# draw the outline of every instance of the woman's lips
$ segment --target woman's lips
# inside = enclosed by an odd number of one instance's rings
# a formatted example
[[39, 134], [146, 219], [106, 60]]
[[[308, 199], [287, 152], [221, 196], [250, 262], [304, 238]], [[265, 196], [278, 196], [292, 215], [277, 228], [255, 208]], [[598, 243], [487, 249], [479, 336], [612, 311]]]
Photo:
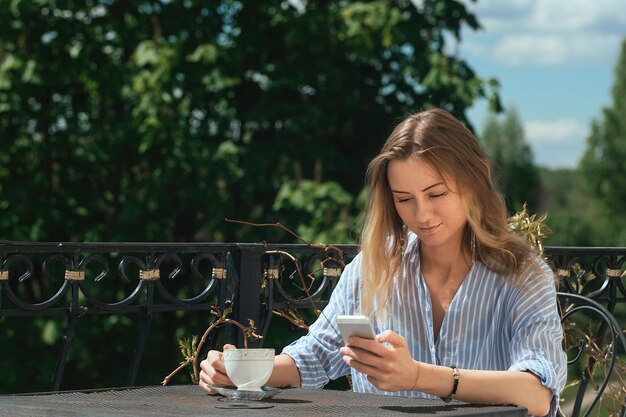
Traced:
[[431, 234], [435, 232], [441, 224], [438, 224], [434, 226], [424, 227], [420, 227], [419, 229], [421, 233], [427, 235], [427, 234]]

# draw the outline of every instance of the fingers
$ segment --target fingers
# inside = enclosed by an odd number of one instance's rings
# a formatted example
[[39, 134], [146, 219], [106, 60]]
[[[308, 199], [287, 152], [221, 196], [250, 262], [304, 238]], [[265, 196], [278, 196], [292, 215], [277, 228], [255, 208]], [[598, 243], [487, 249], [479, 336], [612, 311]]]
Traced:
[[362, 362], [348, 355], [344, 355], [343, 358], [344, 362], [357, 371], [366, 375], [368, 375], [368, 379], [370, 376], [379, 375], [379, 369], [377, 366]]
[[387, 330], [376, 336], [376, 340], [380, 343], [388, 343], [395, 347], [407, 347], [406, 339], [400, 335], [390, 330]]
[[381, 336], [385, 336], [384, 340], [389, 337], [388, 333], [392, 333], [401, 339], [402, 337], [388, 330], [376, 336], [376, 340], [367, 339], [356, 337], [349, 338], [347, 345], [341, 348], [340, 352], [360, 362], [373, 366], [377, 366], [381, 365], [381, 359], [385, 357], [390, 349], [378, 340]]
[[358, 338], [349, 338], [347, 346], [342, 347], [340, 351], [343, 355], [344, 362], [359, 372], [365, 374], [372, 385], [381, 390], [390, 391], [413, 389], [416, 384], [419, 370], [409, 352], [406, 340], [398, 334], [388, 330], [376, 336], [376, 340], [370, 340]]
[[[224, 375], [226, 374], [226, 371], [223, 358], [223, 353], [215, 350], [211, 350], [207, 355], [206, 361], [208, 361], [208, 365]], [[232, 350], [237, 348], [234, 345], [228, 344], [223, 345], [223, 350]]]
[[226, 374], [226, 371], [223, 357], [223, 353], [218, 351], [212, 350], [207, 354], [207, 358], [204, 362], [211, 368], [221, 373]]
[[218, 394], [210, 388], [211, 386], [210, 384], [206, 382], [201, 379], [199, 382], [199, 386], [201, 389], [203, 391], [210, 395]]
[[[200, 365], [201, 371], [199, 377], [199, 385], [202, 390], [210, 394], [214, 393], [210, 386], [233, 386], [233, 383], [227, 375], [224, 363], [222, 352], [212, 350], [209, 351], [205, 360], [201, 361]], [[225, 345], [223, 349], [235, 349], [235, 346], [231, 345]]]
[[352, 348], [358, 348], [366, 350], [380, 356], [384, 355], [385, 350], [385, 346], [381, 343], [376, 340], [367, 339], [356, 337], [350, 337], [345, 347]]
[[350, 358], [361, 363], [373, 366], [377, 366], [381, 365], [382, 360], [381, 356], [369, 350], [350, 345], [340, 348], [340, 352], [344, 355], [344, 360], [346, 360], [346, 357]]

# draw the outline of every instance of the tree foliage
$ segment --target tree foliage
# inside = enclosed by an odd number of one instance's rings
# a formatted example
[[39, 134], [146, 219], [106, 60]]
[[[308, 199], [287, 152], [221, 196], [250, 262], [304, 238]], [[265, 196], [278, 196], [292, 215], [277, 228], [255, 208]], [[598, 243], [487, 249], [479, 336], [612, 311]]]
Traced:
[[493, 160], [499, 187], [506, 197], [507, 204], [510, 212], [515, 213], [521, 211], [526, 202], [531, 212], [535, 212], [537, 208], [540, 180], [538, 171], [535, 165], [531, 148], [525, 140], [522, 123], [515, 108], [511, 107], [506, 112], [503, 120], [499, 119], [493, 114], [489, 114], [482, 133], [482, 141], [486, 151]]
[[622, 245], [626, 244], [626, 233], [619, 233], [626, 225], [626, 221], [623, 214], [626, 201], [626, 38], [622, 43], [621, 52], [615, 70], [615, 80], [612, 91], [612, 102], [611, 106], [604, 108], [601, 117], [593, 122], [590, 136], [587, 141], [587, 148], [581, 162], [581, 169], [585, 179], [591, 188], [593, 196], [597, 198], [604, 208], [613, 225], [610, 234], [606, 236], [605, 244], [613, 242]]
[[545, 241], [545, 245], [556, 246], [597, 246], [602, 243], [599, 211], [595, 201], [579, 170], [570, 168], [554, 169], [540, 168], [539, 173], [541, 180], [540, 207], [538, 211], [542, 213], [548, 213], [546, 222], [553, 232]]
[[[298, 2], [252, 1], [121, 1], [87, 0], [75, 2], [0, 0], [0, 93], [0, 197], [2, 238], [27, 241], [218, 240], [288, 239], [278, 231], [258, 230], [222, 222], [225, 217], [267, 222], [279, 221], [294, 228], [304, 223], [325, 229], [340, 220], [352, 221], [359, 209], [356, 197], [361, 190], [365, 165], [378, 149], [394, 124], [407, 113], [431, 106], [442, 106], [467, 122], [465, 111], [478, 98], [488, 98], [497, 106], [496, 82], [479, 78], [466, 62], [450, 51], [450, 40], [460, 40], [460, 28], [479, 29], [477, 20], [460, 1], [427, 0], [417, 9], [410, 0]], [[325, 236], [350, 241], [343, 232]]]

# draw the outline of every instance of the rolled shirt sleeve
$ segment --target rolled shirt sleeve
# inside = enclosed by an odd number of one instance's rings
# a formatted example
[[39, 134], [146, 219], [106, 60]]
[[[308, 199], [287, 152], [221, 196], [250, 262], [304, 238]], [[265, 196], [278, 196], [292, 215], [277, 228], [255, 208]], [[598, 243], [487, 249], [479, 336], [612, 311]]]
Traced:
[[509, 370], [516, 371], [529, 371], [538, 377], [543, 385], [549, 388], [552, 392], [551, 408], [549, 416], [555, 416], [557, 411], [559, 395], [565, 385], [567, 376], [567, 359], [562, 347], [563, 332], [557, 307], [556, 294], [552, 272], [544, 262], [540, 261], [544, 274], [534, 271], [528, 272], [526, 281], [520, 286], [512, 311], [512, 336], [510, 346], [510, 352], [511, 364]]

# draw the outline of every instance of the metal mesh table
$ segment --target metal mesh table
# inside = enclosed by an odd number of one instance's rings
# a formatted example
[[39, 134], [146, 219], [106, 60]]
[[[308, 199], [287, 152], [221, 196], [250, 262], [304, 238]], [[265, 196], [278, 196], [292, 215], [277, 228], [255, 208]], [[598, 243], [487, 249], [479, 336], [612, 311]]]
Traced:
[[287, 416], [291, 417], [348, 416], [430, 416], [507, 416], [527, 416], [526, 409], [510, 406], [483, 406], [454, 401], [448, 404], [437, 400], [417, 399], [327, 390], [288, 389], [281, 392], [272, 399], [264, 400], [261, 405], [269, 408], [255, 409], [222, 409], [228, 400], [219, 396], [210, 396], [203, 393], [194, 385], [164, 386], [88, 391], [79, 391], [26, 395], [10, 395], [0, 396], [0, 416], [23, 417], [55, 416], [61, 417], [160, 416], [194, 417], [229, 416], [238, 417]]

